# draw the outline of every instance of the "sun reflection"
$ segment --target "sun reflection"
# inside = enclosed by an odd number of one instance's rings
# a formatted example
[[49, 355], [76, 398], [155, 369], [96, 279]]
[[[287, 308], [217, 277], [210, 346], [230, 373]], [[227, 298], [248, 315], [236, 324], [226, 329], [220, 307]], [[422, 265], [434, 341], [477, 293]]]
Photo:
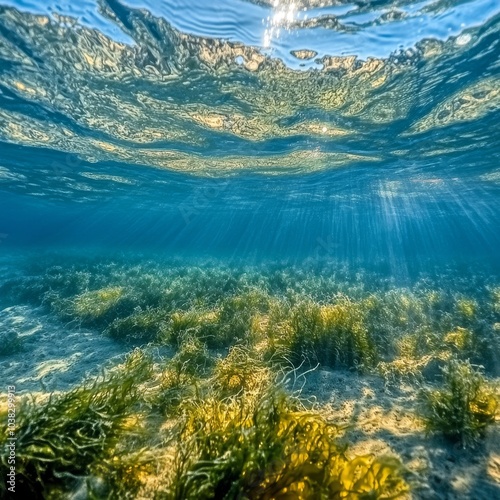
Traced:
[[273, 5], [273, 10], [272, 15], [267, 17], [266, 22], [267, 27], [265, 28], [263, 43], [264, 48], [269, 48], [273, 39], [278, 39], [280, 36], [282, 28], [289, 29], [295, 18], [297, 13], [297, 7], [295, 3], [286, 4], [281, 0], [274, 0]]

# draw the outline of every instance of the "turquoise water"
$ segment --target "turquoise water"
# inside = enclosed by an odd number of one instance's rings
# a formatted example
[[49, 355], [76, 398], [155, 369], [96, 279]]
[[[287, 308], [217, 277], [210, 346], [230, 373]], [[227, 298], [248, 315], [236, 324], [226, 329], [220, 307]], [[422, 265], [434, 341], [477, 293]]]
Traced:
[[498, 29], [497, 2], [431, 3], [317, 6], [313, 3], [277, 5], [237, 1], [212, 7], [200, 2], [164, 2], [152, 5], [110, 2], [73, 4], [16, 3], [1, 8], [1, 85], [0, 104], [2, 169], [0, 173], [2, 249], [69, 245], [154, 250], [164, 254], [190, 253], [254, 259], [284, 259], [296, 262], [322, 254], [354, 263], [386, 262], [394, 271], [433, 259], [480, 260], [496, 265], [499, 234]]
[[[360, 313], [376, 354], [350, 353], [351, 346], [318, 347], [311, 339], [288, 345], [294, 365], [320, 366], [319, 380], [330, 380], [329, 369], [350, 377], [359, 371], [369, 378], [349, 382], [361, 395], [361, 385], [382, 393], [388, 375], [403, 365], [424, 370], [453, 358], [483, 366], [487, 379], [498, 383], [500, 343], [500, 4], [495, 0], [439, 1], [197, 0], [0, 1], [0, 334], [0, 366], [21, 394], [67, 390], [139, 346], [153, 345], [155, 363], [183, 352], [186, 331], [199, 337], [214, 358], [226, 355], [231, 346], [255, 342], [256, 336], [274, 334], [293, 316], [296, 328], [300, 311], [331, 327], [331, 305]], [[465, 487], [460, 481], [468, 459], [445, 471], [440, 457], [455, 453], [438, 441], [427, 441], [422, 432], [391, 441], [392, 429], [381, 440], [403, 463], [421, 459], [444, 480], [444, 497], [431, 473], [420, 473], [415, 498], [494, 498], [500, 481], [484, 457], [498, 457], [498, 433], [487, 439], [486, 451]], [[401, 403], [403, 411], [417, 412], [413, 398], [423, 381], [380, 397], [387, 408]], [[311, 391], [321, 404], [336, 401], [320, 382]], [[404, 455], [419, 447], [431, 450], [426, 458]], [[183, 334], [174, 340], [171, 329], [178, 321]], [[85, 469], [78, 477], [99, 474]], [[83, 491], [80, 482], [71, 491]]]

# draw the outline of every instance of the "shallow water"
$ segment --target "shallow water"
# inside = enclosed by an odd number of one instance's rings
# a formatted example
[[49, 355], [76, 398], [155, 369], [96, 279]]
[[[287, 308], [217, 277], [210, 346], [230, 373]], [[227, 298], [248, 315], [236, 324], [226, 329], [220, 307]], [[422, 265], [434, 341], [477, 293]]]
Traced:
[[[458, 455], [455, 465], [442, 465], [458, 452], [439, 437], [425, 436], [417, 395], [424, 387], [439, 387], [441, 370], [451, 358], [483, 366], [487, 383], [498, 383], [500, 314], [500, 7], [495, 0], [371, 2], [224, 0], [216, 3], [187, 0], [153, 2], [148, 0], [59, 2], [3, 0], [0, 7], [0, 370], [20, 395], [62, 394], [124, 360], [135, 347], [143, 347], [155, 364], [153, 381], [185, 355], [190, 365], [206, 346], [206, 364], [255, 362], [261, 370], [274, 370], [285, 359], [295, 367], [319, 369], [303, 381], [304, 396], [317, 398], [320, 415], [341, 422], [356, 421], [353, 432], [345, 437], [357, 454], [395, 455], [416, 475], [408, 480], [414, 498], [489, 498], [499, 494], [500, 440], [497, 425], [491, 425], [469, 475], [465, 472], [470, 455]], [[80, 480], [54, 486], [66, 495], [109, 494], [147, 498], [155, 489], [172, 499], [171, 479], [148, 472], [148, 481], [123, 489], [91, 483], [101, 477], [107, 458], [102, 454], [86, 470], [65, 470]], [[249, 348], [246, 362], [226, 357], [235, 346]], [[195, 374], [201, 386], [219, 375], [211, 370]], [[125, 451], [136, 451], [125, 434], [118, 439]], [[369, 430], [373, 418], [379, 427]]]

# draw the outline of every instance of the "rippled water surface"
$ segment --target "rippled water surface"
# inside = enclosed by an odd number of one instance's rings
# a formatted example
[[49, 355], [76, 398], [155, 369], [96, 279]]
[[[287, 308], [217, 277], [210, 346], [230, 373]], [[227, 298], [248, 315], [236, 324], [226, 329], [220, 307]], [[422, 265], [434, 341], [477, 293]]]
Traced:
[[411, 258], [435, 256], [443, 251], [488, 254], [498, 246], [499, 68], [499, 9], [496, 1], [452, 2], [253, 2], [226, 0], [215, 5], [191, 0], [174, 2], [7, 2], [0, 9], [0, 185], [4, 247], [29, 242], [152, 245], [167, 251], [225, 251], [240, 257], [247, 253], [305, 259], [319, 249], [343, 258], [408, 260], [404, 252], [416, 253]]

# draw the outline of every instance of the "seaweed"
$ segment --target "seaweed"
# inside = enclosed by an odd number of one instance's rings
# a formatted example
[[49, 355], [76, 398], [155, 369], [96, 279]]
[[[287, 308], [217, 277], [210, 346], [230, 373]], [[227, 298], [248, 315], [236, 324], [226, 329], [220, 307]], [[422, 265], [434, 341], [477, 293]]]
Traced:
[[270, 389], [254, 400], [232, 398], [221, 401], [215, 398], [209, 398], [193, 406], [183, 424], [170, 485], [163, 497], [181, 500], [251, 498], [255, 499], [360, 498], [398, 498], [409, 490], [403, 478], [401, 465], [397, 460], [388, 458], [358, 457], [351, 460], [346, 456], [346, 447], [338, 443], [339, 427], [304, 409], [294, 400], [278, 389]]
[[[134, 351], [128, 357], [123, 365], [96, 380], [87, 382], [61, 395], [51, 395], [47, 401], [41, 404], [35, 401], [26, 401], [18, 413], [16, 433], [16, 473], [17, 477], [16, 492], [22, 496], [33, 495], [37, 498], [48, 496], [54, 488], [62, 488], [65, 482], [71, 483], [76, 478], [88, 475], [91, 465], [106, 458], [127, 428], [127, 420], [133, 413], [140, 398], [139, 383], [147, 379], [151, 372], [151, 360], [141, 351]], [[1, 464], [2, 476], [6, 474], [7, 464], [3, 458]], [[6, 443], [6, 433], [1, 438], [2, 449]]]
[[301, 363], [304, 359], [334, 368], [372, 370], [380, 363], [383, 368], [398, 372], [406, 360], [416, 375], [424, 364], [422, 360], [446, 359], [451, 355], [484, 365], [488, 373], [497, 373], [500, 354], [500, 342], [496, 333], [499, 327], [498, 287], [482, 283], [480, 276], [475, 278], [476, 287], [447, 275], [435, 280], [423, 279], [410, 288], [397, 287], [366, 273], [353, 276], [339, 266], [319, 275], [317, 271], [275, 267], [261, 268], [230, 268], [211, 264], [204, 267], [181, 265], [164, 266], [151, 262], [133, 263], [82, 259], [77, 263], [57, 259], [57, 265], [37, 264], [30, 267], [28, 276], [15, 278], [1, 287], [12, 297], [44, 305], [72, 326], [86, 325], [99, 330], [117, 340], [134, 344], [148, 343], [165, 344], [178, 348], [187, 335], [199, 338], [210, 349], [220, 349], [240, 344], [259, 346], [268, 361], [275, 363]]
[[117, 340], [132, 343], [146, 343], [156, 341], [160, 336], [165, 326], [168, 316], [166, 312], [157, 308], [149, 307], [142, 309], [139, 305], [131, 315], [122, 318], [120, 317], [114, 319], [107, 327], [104, 332], [111, 337]]
[[168, 362], [160, 377], [160, 385], [159, 390], [153, 399], [153, 404], [162, 414], [171, 416], [175, 414], [185, 399], [196, 396], [201, 384], [201, 377], [209, 375], [214, 364], [214, 360], [208, 351], [206, 345], [198, 338], [191, 336], [187, 336], [183, 341], [178, 351]]
[[261, 360], [257, 354], [247, 347], [238, 345], [231, 348], [228, 354], [225, 358], [217, 360], [212, 377], [211, 382], [214, 389], [223, 397], [257, 391], [270, 385], [272, 379], [273, 371], [265, 362]]
[[76, 296], [73, 300], [72, 306], [74, 315], [83, 319], [98, 319], [107, 313], [111, 309], [118, 304], [125, 294], [124, 288], [114, 286], [116, 287], [108, 287], [97, 290], [85, 292]]
[[364, 312], [360, 304], [351, 301], [346, 297], [340, 296], [333, 304], [319, 305], [310, 301], [304, 301], [298, 304], [291, 310], [285, 335], [281, 336], [279, 343], [292, 357], [292, 361], [297, 364], [306, 359], [312, 364], [318, 363], [335, 368], [352, 368], [363, 369], [375, 366], [378, 358], [376, 346], [370, 336], [364, 320]]
[[219, 311], [215, 310], [207, 310], [201, 308], [197, 309], [191, 309], [186, 311], [178, 310], [171, 314], [167, 323], [161, 334], [160, 342], [165, 342], [175, 346], [179, 346], [187, 336], [193, 336], [198, 338], [209, 345], [218, 344], [213, 340], [217, 338], [219, 329]]
[[424, 390], [421, 394], [423, 405], [423, 415], [427, 431], [440, 433], [451, 440], [460, 442], [464, 447], [474, 446], [483, 437], [488, 426], [494, 422], [498, 406], [498, 399], [493, 389], [487, 382], [480, 369], [476, 368], [467, 361], [452, 359], [442, 368], [443, 378], [442, 388]]
[[[446, 275], [418, 281], [409, 289], [364, 273], [354, 276], [343, 268], [312, 270], [275, 266], [248, 268], [207, 264], [204, 268], [176, 263], [162, 265], [150, 262], [73, 261], [70, 265], [63, 260], [57, 265], [32, 265], [27, 276], [17, 277], [1, 287], [11, 298], [44, 306], [73, 328], [86, 325], [127, 344], [154, 344], [157, 356], [154, 363], [141, 351], [135, 351], [124, 366], [48, 400], [26, 402], [19, 419], [19, 490], [36, 497], [63, 496], [70, 490], [92, 498], [132, 498], [143, 495], [148, 476], [153, 475], [159, 498], [397, 498], [407, 489], [401, 464], [391, 457], [350, 457], [339, 427], [286, 391], [286, 385], [277, 382], [291, 366], [321, 365], [337, 369], [380, 372], [389, 380], [405, 377], [416, 386], [442, 378], [442, 384], [422, 391], [422, 412], [428, 432], [441, 433], [467, 447], [477, 444], [495, 418], [498, 397], [484, 374], [498, 370], [500, 316], [500, 290], [479, 276], [473, 285]], [[158, 354], [172, 351], [176, 354], [166, 360]], [[486, 366], [480, 371], [471, 362]]]
[[240, 295], [231, 296], [223, 300], [220, 308], [217, 337], [212, 342], [213, 347], [226, 347], [243, 340], [251, 340], [252, 320], [255, 315], [267, 311], [268, 307], [269, 299], [267, 295], [261, 291], [257, 290], [250, 290], [245, 293]]

